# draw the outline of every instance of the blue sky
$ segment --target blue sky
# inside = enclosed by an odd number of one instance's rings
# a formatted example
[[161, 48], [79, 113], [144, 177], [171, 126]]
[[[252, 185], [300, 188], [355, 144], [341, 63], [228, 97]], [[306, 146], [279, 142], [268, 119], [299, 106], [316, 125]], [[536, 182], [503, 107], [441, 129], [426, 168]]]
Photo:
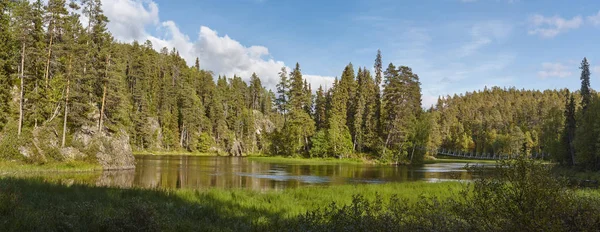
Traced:
[[235, 74], [248, 78], [252, 72], [257, 72], [269, 88], [277, 82], [277, 73], [282, 66], [292, 67], [298, 61], [303, 72], [314, 85], [330, 85], [334, 77], [340, 75], [345, 65], [352, 62], [356, 68], [364, 65], [371, 70], [377, 49], [381, 49], [385, 66], [390, 62], [411, 67], [421, 78], [425, 107], [433, 103], [438, 96], [476, 90], [488, 86], [501, 86], [531, 89], [579, 88], [579, 63], [585, 55], [592, 65], [592, 88], [600, 86], [600, 63], [598, 43], [600, 36], [600, 1], [587, 0], [577, 1], [478, 0], [396, 1], [385, 0], [353, 1], [332, 0], [328, 1], [254, 0], [223, 1], [211, 0], [104, 0], [104, 10], [111, 21], [109, 28], [117, 39], [127, 42], [150, 39], [157, 50], [164, 46], [177, 48], [190, 64], [198, 56], [203, 67], [228, 76]]

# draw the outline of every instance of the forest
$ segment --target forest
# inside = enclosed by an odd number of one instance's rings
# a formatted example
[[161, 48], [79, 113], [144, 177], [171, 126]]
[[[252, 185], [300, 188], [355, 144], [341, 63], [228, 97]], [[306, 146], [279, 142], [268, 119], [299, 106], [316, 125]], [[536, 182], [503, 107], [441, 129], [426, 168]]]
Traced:
[[[586, 58], [581, 63], [581, 89], [575, 92], [565, 89], [544, 91], [494, 87], [439, 98], [434, 107], [422, 108], [420, 78], [410, 67], [392, 64], [384, 65], [382, 53], [377, 50], [373, 64], [362, 66], [347, 65], [331, 87], [313, 86], [303, 77], [300, 63], [290, 70], [283, 66], [279, 74], [280, 80], [275, 89], [264, 87], [256, 73], [249, 77], [216, 75], [209, 70], [204, 70], [198, 61], [189, 66], [174, 47], [155, 50], [151, 41], [127, 43], [116, 41], [107, 29], [108, 18], [103, 14], [101, 0], [82, 0], [78, 1], [50, 0], [46, 4], [40, 0], [34, 2], [1, 0], [0, 10], [0, 157], [7, 159], [21, 159], [29, 163], [44, 162], [65, 151], [64, 147], [83, 147], [78, 131], [92, 131], [98, 134], [127, 136], [134, 151], [179, 151], [211, 153], [236, 156], [255, 154], [278, 156], [324, 157], [344, 158], [361, 156], [389, 163], [418, 163], [435, 156], [435, 149], [451, 149], [469, 152], [500, 154], [523, 154], [546, 153], [556, 162], [589, 170], [600, 170], [600, 99], [590, 86], [590, 68]], [[48, 134], [53, 134], [57, 143], [44, 149], [37, 145]], [[22, 155], [32, 145], [37, 150], [28, 155]]]

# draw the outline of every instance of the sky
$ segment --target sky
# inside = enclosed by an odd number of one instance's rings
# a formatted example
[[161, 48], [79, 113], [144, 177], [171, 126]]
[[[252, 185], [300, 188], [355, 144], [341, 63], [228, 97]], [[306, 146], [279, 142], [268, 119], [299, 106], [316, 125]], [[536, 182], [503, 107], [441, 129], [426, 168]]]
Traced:
[[590, 61], [592, 76], [592, 89], [600, 86], [600, 19], [600, 0], [562, 1], [532, 0], [434, 0], [412, 1], [378, 0], [173, 0], [103, 0], [103, 9], [111, 22], [107, 25], [114, 37], [121, 42], [143, 41], [150, 40], [156, 50], [175, 47], [191, 66], [198, 56], [201, 68], [230, 77], [236, 74], [247, 81], [253, 72], [257, 73], [266, 87], [274, 88], [278, 80], [278, 73], [282, 67], [293, 67], [298, 61], [304, 76], [315, 89], [320, 85], [326, 88], [330, 87], [335, 77], [340, 77], [344, 67], [351, 61], [355, 68], [364, 67], [372, 70], [377, 50], [382, 52], [384, 68], [390, 63], [411, 67], [420, 77], [423, 97], [423, 107], [434, 105], [438, 97], [482, 89], [486, 86], [515, 87], [519, 89], [579, 89], [580, 63], [584, 56]]

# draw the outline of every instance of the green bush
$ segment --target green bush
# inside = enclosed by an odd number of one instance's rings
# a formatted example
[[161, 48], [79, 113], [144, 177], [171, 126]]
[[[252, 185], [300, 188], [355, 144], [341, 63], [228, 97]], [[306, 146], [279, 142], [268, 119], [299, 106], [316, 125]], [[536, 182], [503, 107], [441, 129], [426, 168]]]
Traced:
[[18, 124], [12, 119], [8, 121], [8, 122], [0, 135], [0, 158], [5, 159], [9, 159], [24, 160], [25, 158], [21, 154], [18, 147], [25, 146], [27, 141], [30, 141], [31, 135], [31, 131], [24, 130], [20, 136], [17, 135], [18, 129]]

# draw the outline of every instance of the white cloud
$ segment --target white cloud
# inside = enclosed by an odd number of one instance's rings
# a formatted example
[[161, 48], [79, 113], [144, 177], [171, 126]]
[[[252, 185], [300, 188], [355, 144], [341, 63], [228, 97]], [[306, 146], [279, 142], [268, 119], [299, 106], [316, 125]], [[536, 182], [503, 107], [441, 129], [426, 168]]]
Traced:
[[[245, 46], [226, 35], [220, 35], [217, 31], [205, 26], [200, 26], [197, 38], [193, 40], [179, 29], [174, 21], [160, 21], [158, 13], [159, 9], [157, 4], [150, 0], [104, 0], [103, 9], [110, 20], [108, 28], [115, 38], [124, 42], [141, 41], [150, 40], [157, 51], [164, 47], [171, 48], [175, 47], [190, 66], [198, 56], [201, 68], [213, 71], [216, 75], [224, 75], [231, 77], [235, 74], [247, 80], [254, 71], [261, 78], [263, 85], [273, 89], [278, 81], [278, 73], [281, 67], [285, 66], [284, 62], [273, 59], [270, 55], [269, 48], [262, 46]], [[320, 85], [331, 87], [332, 77], [305, 74], [304, 76], [312, 85], [314, 90]], [[156, 33], [151, 33], [146, 30], [147, 25], [156, 28]]]
[[599, 24], [600, 26], [600, 11], [598, 11], [598, 12], [596, 15], [592, 15], [587, 17], [587, 20], [594, 25], [598, 26]]
[[562, 78], [568, 77], [573, 75], [573, 72], [567, 68], [568, 67], [560, 63], [556, 63], [544, 62], [546, 63], [542, 63], [542, 70], [538, 72], [538, 77], [543, 78], [557, 77]]
[[458, 53], [458, 57], [466, 57], [478, 52], [476, 51], [485, 46], [490, 44], [495, 41], [499, 41], [503, 40], [509, 36], [512, 30], [512, 26], [506, 23], [499, 21], [487, 21], [489, 22], [477, 23], [470, 29], [470, 33], [472, 40], [468, 43], [460, 47]]
[[567, 19], [557, 16], [548, 17], [541, 15], [537, 14], [530, 17], [530, 22], [533, 28], [528, 33], [532, 35], [538, 35], [542, 37], [549, 38], [554, 37], [561, 33], [565, 32], [569, 30], [579, 28], [583, 23], [583, 18], [580, 16], [576, 16], [571, 19]]
[[[141, 40], [146, 38], [147, 34], [145, 30], [145, 26], [150, 25], [158, 25], [159, 21], [158, 6], [155, 2], [143, 0], [102, 0], [102, 9], [110, 21], [108, 25], [108, 28], [116, 39], [125, 42], [131, 42], [135, 40]], [[82, 23], [86, 24], [87, 18], [82, 16]]]

